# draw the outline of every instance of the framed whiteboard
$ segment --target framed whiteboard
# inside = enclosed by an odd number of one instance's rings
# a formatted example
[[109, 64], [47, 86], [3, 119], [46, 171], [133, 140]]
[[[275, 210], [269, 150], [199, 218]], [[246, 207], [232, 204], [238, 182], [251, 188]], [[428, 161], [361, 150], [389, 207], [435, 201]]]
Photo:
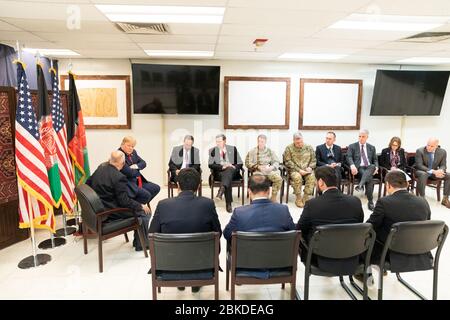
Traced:
[[314, 130], [355, 130], [360, 128], [360, 121], [362, 97], [362, 80], [321, 79], [300, 79], [300, 96], [299, 119], [299, 129]]
[[289, 113], [290, 91], [290, 78], [266, 77], [230, 77], [226, 76], [224, 80], [224, 129], [289, 129]]

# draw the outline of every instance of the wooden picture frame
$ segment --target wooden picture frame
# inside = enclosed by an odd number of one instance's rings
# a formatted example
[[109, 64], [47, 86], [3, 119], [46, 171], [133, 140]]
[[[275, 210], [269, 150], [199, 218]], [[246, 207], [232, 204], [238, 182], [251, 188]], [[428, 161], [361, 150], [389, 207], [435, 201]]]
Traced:
[[[351, 79], [314, 79], [306, 78], [300, 80], [299, 118], [299, 129], [304, 130], [360, 130], [360, 125], [363, 81]], [[326, 119], [330, 122], [325, 121], [321, 124], [315, 123], [310, 125], [311, 120], [306, 119], [304, 117], [318, 119]], [[332, 103], [335, 105], [344, 107], [340, 110], [327, 106], [325, 111], [320, 111], [325, 104]], [[330, 123], [332, 122], [339, 121], [339, 117], [344, 118], [341, 123]], [[347, 115], [341, 113], [345, 106]], [[306, 92], [308, 89], [312, 92], [317, 92], [316, 96], [312, 93]], [[312, 112], [316, 112], [316, 116], [311, 116]], [[307, 101], [309, 100], [316, 100], [315, 102]], [[312, 83], [314, 86], [307, 86]], [[325, 113], [327, 117], [324, 117]]]
[[[224, 129], [289, 129], [290, 105], [290, 78], [278, 77], [244, 77], [226, 76], [224, 79]], [[233, 83], [237, 84], [240, 82], [245, 82], [246, 87], [241, 90], [249, 90], [247, 96], [245, 93], [240, 95], [240, 97], [255, 97], [254, 91], [258, 89], [257, 85], [262, 84], [260, 86], [261, 92], [265, 92], [264, 88], [267, 89], [272, 82], [274, 88], [279, 84], [278, 88], [275, 88], [280, 96], [280, 100], [272, 103], [276, 103], [276, 107], [280, 108], [281, 116], [284, 112], [284, 119], [278, 119], [278, 123], [257, 123], [257, 118], [254, 119], [256, 123], [248, 123], [250, 117], [249, 117], [244, 114], [239, 116], [240, 119], [247, 121], [247, 123], [238, 123], [233, 113], [234, 112], [232, 104], [235, 97], [230, 97], [231, 91], [235, 90], [231, 87]], [[256, 110], [257, 106], [251, 106]], [[256, 99], [263, 99], [261, 96]], [[285, 84], [285, 88], [283, 88], [283, 84]], [[258, 103], [258, 101], [253, 102]]]
[[[86, 129], [131, 129], [131, 100], [130, 75], [75, 75], [76, 85], [82, 108], [85, 125]], [[68, 90], [68, 75], [60, 75], [61, 90]], [[97, 105], [93, 108], [89, 109], [89, 112], [84, 112], [88, 109], [82, 106], [85, 100], [90, 99]], [[103, 99], [110, 99], [103, 103], [109, 102], [112, 106], [111, 110], [100, 107]], [[100, 116], [90, 116], [96, 112], [105, 113]], [[86, 94], [83, 98], [83, 89], [86, 89]]]

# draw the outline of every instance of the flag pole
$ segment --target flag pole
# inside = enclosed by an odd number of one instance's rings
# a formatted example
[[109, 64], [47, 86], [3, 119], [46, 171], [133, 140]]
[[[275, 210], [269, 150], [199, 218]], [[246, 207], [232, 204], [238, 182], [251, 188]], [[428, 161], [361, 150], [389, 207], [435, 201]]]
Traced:
[[32, 246], [32, 256], [29, 256], [21, 260], [17, 266], [21, 269], [27, 269], [36, 267], [40, 265], [43, 265], [50, 261], [51, 261], [51, 256], [47, 254], [37, 254], [36, 251], [35, 233], [34, 226], [34, 221], [32, 211], [31, 198], [29, 193], [27, 191], [28, 209], [27, 207], [29, 220]]

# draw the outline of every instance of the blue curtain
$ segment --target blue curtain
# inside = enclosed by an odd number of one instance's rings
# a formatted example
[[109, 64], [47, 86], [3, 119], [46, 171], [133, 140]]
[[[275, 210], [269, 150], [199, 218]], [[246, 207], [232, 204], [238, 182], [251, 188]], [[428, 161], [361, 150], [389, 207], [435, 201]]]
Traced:
[[[12, 63], [17, 58], [17, 54], [14, 48], [0, 43], [0, 86], [17, 87], [17, 72], [16, 65]], [[31, 89], [37, 89], [36, 59], [33, 54], [26, 52], [22, 52], [22, 60], [27, 66], [26, 70], [27, 78], [30, 88]], [[51, 75], [48, 71], [51, 64], [49, 59], [41, 56], [41, 62], [44, 72], [47, 88], [51, 88]], [[57, 60], [53, 60], [53, 65], [56, 70], [57, 68]]]

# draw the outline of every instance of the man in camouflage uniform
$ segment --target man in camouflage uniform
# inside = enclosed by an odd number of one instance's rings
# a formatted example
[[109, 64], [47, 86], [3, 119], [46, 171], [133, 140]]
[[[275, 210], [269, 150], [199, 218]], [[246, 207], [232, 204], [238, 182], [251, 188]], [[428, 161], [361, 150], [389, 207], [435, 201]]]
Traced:
[[[303, 208], [305, 204], [311, 197], [315, 187], [315, 178], [313, 172], [316, 166], [316, 161], [315, 152], [312, 146], [304, 144], [303, 138], [301, 132], [296, 132], [293, 136], [293, 143], [287, 146], [283, 155], [284, 164], [287, 168], [289, 177], [294, 190], [294, 194], [296, 195], [296, 199], [295, 204], [299, 207]], [[303, 198], [302, 199], [301, 192], [303, 181], [305, 181], [305, 185]]]
[[266, 147], [267, 138], [264, 134], [259, 135], [257, 140], [258, 146], [253, 149], [249, 151], [246, 157], [245, 164], [249, 171], [255, 173], [259, 173], [265, 175], [272, 183], [272, 190], [271, 201], [276, 203], [277, 199], [277, 195], [281, 187], [283, 181], [279, 169], [279, 160], [275, 153], [270, 149]]

